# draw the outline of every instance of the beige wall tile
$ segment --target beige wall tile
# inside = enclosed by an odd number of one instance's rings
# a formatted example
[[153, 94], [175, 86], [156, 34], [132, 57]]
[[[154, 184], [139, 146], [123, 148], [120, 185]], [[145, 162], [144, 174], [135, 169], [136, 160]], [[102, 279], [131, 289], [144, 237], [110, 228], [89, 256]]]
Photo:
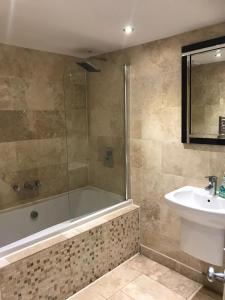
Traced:
[[144, 110], [142, 113], [142, 139], [151, 139], [161, 141], [163, 137], [163, 126], [162, 119], [163, 121], [162, 107], [159, 106], [158, 108], [157, 106], [150, 110]]
[[15, 142], [17, 161], [18, 169], [21, 170], [31, 169], [37, 167], [41, 167], [63, 163], [67, 163], [67, 155], [66, 142], [65, 138], [54, 138], [50, 139], [31, 140], [21, 141]]
[[130, 163], [132, 167], [132, 169], [135, 168], [139, 168], [143, 167], [144, 163], [145, 163], [143, 155], [143, 147], [142, 145], [143, 143], [141, 139], [132, 139], [132, 142], [130, 146]]
[[3, 110], [22, 110], [27, 109], [26, 96], [27, 90], [29, 87], [30, 81], [19, 77], [4, 77], [4, 74], [0, 74], [0, 99], [1, 97], [0, 105], [0, 109]]
[[29, 121], [27, 117], [27, 114], [23, 111], [15, 111], [11, 110], [9, 111], [4, 110], [0, 111], [0, 142], [10, 142], [20, 140], [25, 140], [30, 139], [32, 138], [32, 134]]
[[77, 109], [75, 110], [70, 110], [66, 112], [66, 123], [68, 135], [69, 137], [72, 136], [76, 135], [81, 136], [83, 137], [87, 135], [87, 114], [86, 109]]
[[[111, 54], [107, 55], [106, 61], [98, 60], [93, 60], [93, 62], [102, 72], [87, 75], [88, 106], [89, 136], [89, 183], [103, 189], [124, 195], [125, 173], [124, 137], [124, 73], [122, 63], [120, 65], [121, 57]], [[104, 166], [104, 159], [106, 147], [109, 147], [113, 149], [113, 166], [111, 167]]]
[[133, 199], [135, 203], [135, 204], [140, 205], [143, 199], [143, 173], [141, 168], [136, 168], [132, 167], [131, 184], [131, 199]]
[[162, 172], [166, 174], [169, 174], [178, 176], [182, 176], [183, 172], [183, 161], [185, 153], [181, 144], [179, 145], [176, 143], [166, 143], [166, 142], [162, 144]]
[[84, 187], [88, 185], [88, 167], [87, 165], [85, 166], [78, 167], [80, 166], [78, 166], [74, 168], [70, 168], [69, 171], [68, 175], [69, 177], [69, 189], [72, 190], [77, 188]]
[[208, 183], [203, 177], [212, 173], [221, 176], [224, 171], [223, 158], [224, 152], [222, 147], [192, 145], [184, 146], [180, 143], [181, 113], [181, 63], [180, 52], [183, 45], [222, 35], [225, 24], [221, 24], [200, 30], [149, 43], [109, 54], [109, 57], [121, 63], [125, 59], [131, 63], [131, 138], [131, 185], [132, 197], [141, 207], [141, 243], [150, 247], [199, 270], [203, 270], [203, 266], [197, 259], [193, 259], [179, 249], [180, 220], [167, 206], [164, 199], [164, 194], [185, 185], [195, 185], [203, 187]]
[[181, 87], [180, 83], [181, 81], [181, 72], [179, 71], [180, 72], [169, 73], [164, 75], [163, 79], [162, 94], [162, 100], [163, 106], [168, 107], [180, 107]]
[[78, 161], [83, 162], [88, 161], [88, 146], [89, 148], [88, 141], [88, 137], [84, 135], [75, 135], [74, 133], [74, 135], [67, 137], [67, 147], [68, 161], [69, 163]]
[[116, 165], [112, 168], [105, 167], [102, 162], [89, 161], [89, 184], [106, 190], [112, 192], [117, 193], [121, 195], [126, 195], [124, 194], [125, 188], [125, 178], [124, 174], [125, 170], [123, 165]]
[[[143, 168], [149, 170], [153, 173], [157, 173], [161, 172], [161, 142], [154, 140], [149, 139], [147, 140], [142, 140], [142, 144], [143, 162]], [[150, 154], [151, 152], [151, 156]]]
[[26, 106], [28, 110], [36, 110], [40, 111], [47, 110], [64, 110], [64, 95], [63, 82], [61, 81], [49, 81], [45, 78], [41, 77], [36, 77], [31, 80], [29, 87], [26, 92]]
[[[131, 116], [131, 185], [132, 197], [141, 207], [141, 242], [145, 245], [199, 270], [204, 268], [200, 261], [193, 259], [180, 250], [179, 245], [180, 220], [167, 206], [164, 199], [164, 194], [185, 185], [195, 185], [203, 187], [208, 183], [203, 177], [212, 174], [221, 176], [224, 171], [223, 159], [224, 155], [223, 147], [192, 145], [185, 146], [181, 144], [181, 59], [180, 55], [182, 46], [191, 43], [222, 35], [225, 27], [225, 23], [187, 33], [108, 54], [114, 62], [129, 61], [131, 65]], [[218, 80], [223, 80], [221, 76]]]
[[[0, 152], [1, 156], [0, 163], [1, 170], [0, 175], [0, 207], [4, 208], [34, 201], [43, 197], [54, 195], [68, 190], [69, 183], [68, 170], [72, 166], [67, 164], [67, 159], [70, 163], [85, 162], [87, 167], [88, 152], [87, 145], [87, 127], [86, 83], [85, 72], [77, 66], [73, 57], [49, 53], [0, 44], [0, 136]], [[12, 189], [13, 184], [22, 184], [29, 179], [41, 179], [42, 187], [38, 193], [15, 193]], [[72, 187], [87, 185], [87, 169], [76, 169], [76, 176], [80, 182], [74, 182], [74, 172], [70, 171]], [[66, 135], [69, 135], [67, 148]]]
[[3, 76], [17, 76], [15, 77], [30, 79], [33, 74], [32, 66], [31, 61], [32, 54], [32, 50], [26, 49], [19, 47], [14, 47], [2, 44], [0, 44], [0, 64], [1, 74], [3, 74]]
[[86, 88], [85, 81], [83, 84], [75, 83], [72, 80], [72, 83], [70, 79], [68, 84], [68, 79], [65, 83], [65, 100], [66, 110], [75, 109], [85, 109], [86, 107]]
[[139, 109], [135, 107], [135, 104], [133, 108], [131, 105], [130, 112], [131, 110], [130, 117], [130, 137], [134, 139], [138, 139], [142, 137], [142, 112], [140, 108]]

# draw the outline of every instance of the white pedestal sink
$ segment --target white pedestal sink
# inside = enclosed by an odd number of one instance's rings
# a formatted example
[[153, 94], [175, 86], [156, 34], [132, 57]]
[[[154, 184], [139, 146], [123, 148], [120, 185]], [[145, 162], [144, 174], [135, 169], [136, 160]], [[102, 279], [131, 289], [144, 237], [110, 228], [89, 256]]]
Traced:
[[223, 266], [224, 243], [225, 227], [225, 199], [218, 196], [213, 196], [207, 191], [203, 189], [190, 186], [186, 186], [176, 190], [165, 195], [166, 201], [171, 208], [176, 211], [181, 218], [181, 240], [180, 244], [183, 251], [191, 255], [208, 263], [220, 266]]

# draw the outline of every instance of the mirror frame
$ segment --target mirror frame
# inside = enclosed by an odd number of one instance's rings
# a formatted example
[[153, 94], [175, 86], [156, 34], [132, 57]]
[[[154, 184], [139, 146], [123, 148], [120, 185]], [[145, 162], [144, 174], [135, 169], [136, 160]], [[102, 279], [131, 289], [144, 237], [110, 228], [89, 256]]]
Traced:
[[192, 137], [190, 136], [191, 128], [191, 96], [190, 92], [191, 84], [190, 86], [191, 78], [191, 55], [194, 54], [216, 49], [223, 47], [225, 47], [225, 36], [221, 36], [223, 37], [218, 37], [213, 39], [200, 42], [188, 45], [182, 47], [182, 56], [181, 60], [182, 70], [182, 90], [181, 97], [182, 95], [181, 111], [182, 113], [181, 118], [182, 122], [181, 127], [181, 142], [187, 144], [191, 143], [198, 144], [225, 145], [225, 139], [215, 138], [210, 138]]

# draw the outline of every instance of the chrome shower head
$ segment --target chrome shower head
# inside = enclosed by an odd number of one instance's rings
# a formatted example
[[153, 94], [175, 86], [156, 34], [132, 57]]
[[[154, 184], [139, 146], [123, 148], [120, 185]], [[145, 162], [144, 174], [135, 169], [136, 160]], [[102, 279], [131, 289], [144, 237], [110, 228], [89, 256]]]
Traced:
[[81, 61], [77, 62], [78, 65], [84, 69], [89, 72], [100, 72], [100, 69], [97, 69], [94, 65], [87, 61]]

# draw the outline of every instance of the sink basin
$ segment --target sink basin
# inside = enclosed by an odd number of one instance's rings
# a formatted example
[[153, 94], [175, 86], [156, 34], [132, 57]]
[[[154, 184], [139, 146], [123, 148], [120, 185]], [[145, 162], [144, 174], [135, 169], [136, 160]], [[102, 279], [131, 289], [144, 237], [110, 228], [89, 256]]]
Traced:
[[165, 195], [166, 201], [170, 208], [175, 211], [181, 218], [181, 229], [180, 246], [183, 251], [193, 256], [206, 262], [221, 266], [223, 263], [225, 227], [225, 199], [218, 196], [211, 195], [210, 192], [203, 189], [191, 186], [186, 186]]
[[186, 186], [181, 188], [167, 194], [165, 196], [167, 202], [170, 207], [177, 211], [180, 216], [194, 222], [200, 223], [200, 224], [216, 228], [225, 229], [225, 199], [218, 196], [214, 196], [210, 195], [209, 191], [203, 190], [205, 189], [190, 186]]

